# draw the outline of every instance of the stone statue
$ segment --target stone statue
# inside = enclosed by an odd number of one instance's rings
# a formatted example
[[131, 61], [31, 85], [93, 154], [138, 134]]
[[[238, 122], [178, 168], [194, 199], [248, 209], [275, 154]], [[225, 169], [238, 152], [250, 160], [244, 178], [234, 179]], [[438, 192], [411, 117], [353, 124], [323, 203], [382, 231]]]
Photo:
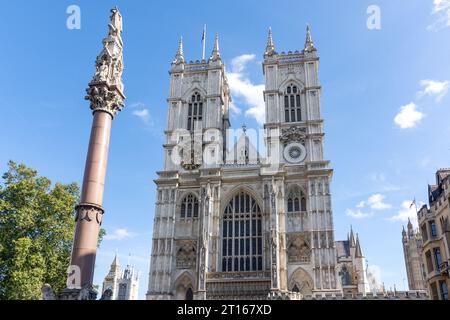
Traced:
[[43, 300], [56, 300], [54, 293], [50, 285], [49, 284], [45, 284], [41, 289], [43, 297]]

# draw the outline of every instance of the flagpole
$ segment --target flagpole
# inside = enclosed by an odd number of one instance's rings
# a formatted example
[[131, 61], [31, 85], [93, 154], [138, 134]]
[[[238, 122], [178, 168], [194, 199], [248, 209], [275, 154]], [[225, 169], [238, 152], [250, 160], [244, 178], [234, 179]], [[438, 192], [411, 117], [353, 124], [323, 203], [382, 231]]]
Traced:
[[202, 60], [206, 59], [205, 58], [205, 50], [206, 34], [206, 23], [204, 26], [202, 41]]

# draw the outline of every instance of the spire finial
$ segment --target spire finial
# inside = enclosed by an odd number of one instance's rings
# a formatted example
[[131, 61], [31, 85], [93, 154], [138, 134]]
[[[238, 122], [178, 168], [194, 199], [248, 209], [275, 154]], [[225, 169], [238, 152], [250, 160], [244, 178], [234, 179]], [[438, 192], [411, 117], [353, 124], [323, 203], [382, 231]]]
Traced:
[[350, 236], [350, 247], [355, 247], [356, 244], [355, 243], [354, 233], [351, 225]]
[[246, 135], [247, 127], [245, 123], [243, 123], [242, 128], [244, 135]]
[[270, 56], [276, 53], [275, 50], [274, 43], [273, 45], [272, 31], [271, 27], [269, 27], [268, 34], [267, 44], [266, 46], [265, 55]]
[[118, 251], [116, 248], [115, 255], [115, 256], [111, 265], [112, 267], [117, 266], [119, 266], [120, 265], [118, 257]]
[[215, 37], [214, 46], [210, 59], [210, 60], [215, 61], [221, 59], [219, 45], [219, 37], [217, 33], [216, 33]]
[[309, 24], [307, 24], [306, 32], [307, 31], [306, 37], [305, 46], [304, 50], [307, 52], [315, 51], [317, 49], [315, 49], [311, 34], [311, 29]]
[[172, 63], [175, 64], [179, 64], [184, 63], [183, 43], [183, 39], [181, 35], [180, 37], [179, 43], [178, 45], [178, 49], [174, 59]]
[[360, 235], [356, 234], [356, 243], [355, 258], [362, 258], [363, 256], [362, 251], [360, 245], [359, 236]]

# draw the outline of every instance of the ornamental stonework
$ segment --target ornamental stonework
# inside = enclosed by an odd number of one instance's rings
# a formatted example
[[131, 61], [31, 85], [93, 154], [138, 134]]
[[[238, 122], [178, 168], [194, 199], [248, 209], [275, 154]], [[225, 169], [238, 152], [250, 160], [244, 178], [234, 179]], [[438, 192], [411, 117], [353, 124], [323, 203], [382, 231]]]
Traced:
[[177, 252], [176, 253], [176, 267], [179, 269], [188, 269], [195, 268], [196, 264], [197, 250], [196, 251], [197, 245], [197, 241], [193, 240], [177, 240], [176, 243]]
[[288, 244], [287, 248], [288, 254], [288, 262], [305, 263], [309, 263], [311, 259], [311, 247], [309, 237], [306, 233], [298, 233], [294, 234], [288, 234]]
[[292, 127], [286, 129], [282, 129], [280, 140], [282, 143], [293, 142], [299, 142], [304, 143], [305, 139], [307, 138], [306, 129], [301, 127], [295, 126], [290, 126]]

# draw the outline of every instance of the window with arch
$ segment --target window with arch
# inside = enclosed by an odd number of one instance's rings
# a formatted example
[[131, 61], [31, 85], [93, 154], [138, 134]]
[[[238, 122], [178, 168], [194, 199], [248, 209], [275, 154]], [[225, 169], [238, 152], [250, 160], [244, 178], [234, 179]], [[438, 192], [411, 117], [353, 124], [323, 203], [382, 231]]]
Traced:
[[341, 270], [340, 274], [341, 280], [341, 285], [344, 286], [349, 286], [351, 284], [350, 281], [350, 274], [348, 270], [346, 265], [344, 265]]
[[291, 213], [296, 212], [304, 212], [307, 210], [306, 205], [306, 197], [302, 190], [301, 190], [297, 187], [291, 190], [288, 195], [287, 202], [287, 212]]
[[203, 107], [203, 103], [201, 97], [201, 96], [198, 92], [194, 92], [188, 104], [188, 113], [187, 126], [187, 130], [192, 131], [194, 131], [197, 122], [202, 121]]
[[295, 84], [290, 84], [286, 89], [284, 97], [285, 118], [285, 122], [297, 122], [302, 121], [301, 112], [301, 100], [299, 88]]
[[182, 200], [180, 214], [181, 218], [197, 218], [199, 213], [199, 204], [198, 200], [196, 196], [192, 194], [189, 194]]
[[254, 271], [262, 270], [263, 251], [262, 244], [262, 215], [260, 207], [254, 198], [245, 192], [240, 192], [233, 197], [225, 208], [222, 225], [222, 272]]

